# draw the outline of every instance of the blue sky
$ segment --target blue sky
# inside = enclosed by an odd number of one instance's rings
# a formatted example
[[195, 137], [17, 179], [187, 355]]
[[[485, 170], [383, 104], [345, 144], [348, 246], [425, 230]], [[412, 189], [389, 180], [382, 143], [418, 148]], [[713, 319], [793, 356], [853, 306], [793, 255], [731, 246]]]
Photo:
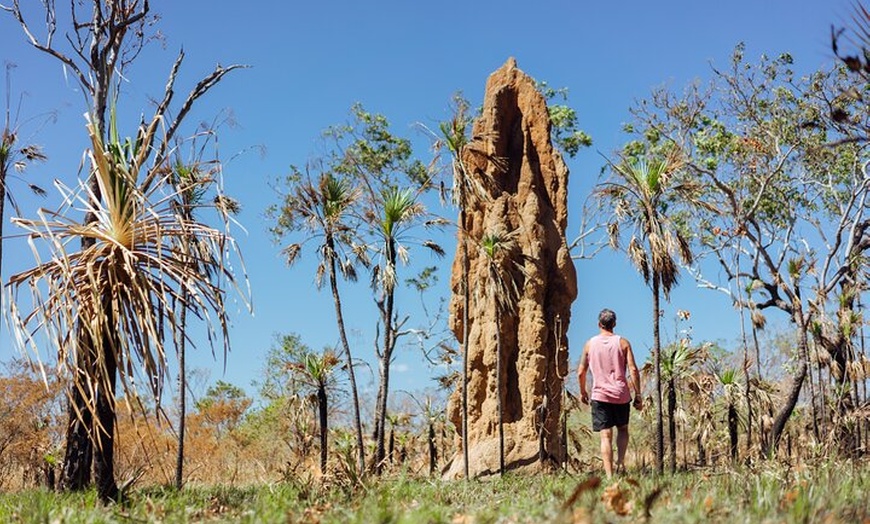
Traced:
[[[240, 305], [233, 315], [232, 348], [224, 369], [222, 358], [213, 359], [203, 340], [193, 364], [211, 370], [211, 380], [227, 380], [251, 392], [275, 333], [297, 332], [313, 348], [337, 343], [330, 295], [315, 289], [313, 266], [306, 261], [288, 270], [269, 234], [264, 210], [278, 199], [269, 183], [323, 150], [318, 138], [324, 128], [345, 121], [354, 101], [388, 117], [396, 133], [411, 138], [422, 161], [430, 160], [429, 141], [418, 124], [431, 126], [448, 117], [450, 96], [459, 89], [476, 105], [481, 102], [486, 77], [513, 55], [524, 72], [555, 87], [567, 87], [583, 128], [595, 142], [569, 163], [569, 239], [577, 235], [581, 208], [605, 160], [627, 138], [620, 132], [631, 104], [662, 84], [677, 89], [710, 75], [710, 64], [725, 65], [735, 44], [745, 41], [747, 58], [791, 52], [797, 71], [810, 71], [834, 62], [829, 46], [830, 24], [843, 25], [849, 16], [850, 1], [737, 0], [726, 2], [673, 1], [663, 2], [480, 1], [428, 3], [408, 1], [337, 2], [230, 2], [222, 0], [152, 1], [164, 40], [152, 43], [128, 72], [120, 124], [131, 131], [153, 98], [159, 98], [177, 51], [183, 47], [187, 57], [177, 82], [181, 95], [218, 64], [250, 64], [250, 69], [232, 73], [205, 97], [187, 120], [188, 129], [230, 109], [238, 125], [221, 132], [227, 190], [244, 205], [240, 220], [247, 232], [237, 232], [253, 291], [254, 317]], [[13, 93], [26, 93], [22, 113], [26, 118], [56, 111], [57, 121], [38, 128], [36, 121], [24, 123], [25, 138], [43, 145], [51, 160], [30, 170], [28, 176], [45, 187], [55, 178], [70, 184], [75, 178], [86, 144], [84, 99], [56, 61], [29, 47], [13, 18], [0, 15], [0, 59], [15, 63]], [[586, 337], [594, 333], [597, 310], [608, 306], [619, 313], [618, 330], [632, 341], [640, 359], [646, 358], [652, 340], [650, 294], [635, 271], [617, 254], [606, 252], [595, 259], [576, 261], [579, 293], [569, 333], [573, 366]], [[701, 289], [686, 275], [666, 309], [663, 327], [672, 337], [674, 311], [690, 310], [695, 340], [720, 340], [733, 345], [740, 333], [739, 319], [725, 296]], [[347, 318], [356, 357], [372, 360], [374, 309], [364, 282], [347, 289]], [[394, 390], [431, 388], [431, 371], [416, 348], [402, 348], [395, 363]], [[21, 240], [5, 239], [3, 278], [32, 264], [31, 252]], [[454, 246], [452, 234], [443, 236], [449, 257], [437, 262], [418, 252], [416, 266], [439, 264], [441, 289], [446, 291]], [[57, 198], [31, 199], [13, 183], [26, 214], [39, 206], [56, 207]], [[15, 353], [6, 325], [0, 333], [0, 359], [9, 360]], [[368, 391], [375, 387], [367, 369], [359, 380]], [[411, 313], [416, 311], [414, 294], [401, 297]], [[455, 210], [435, 209], [452, 219]]]

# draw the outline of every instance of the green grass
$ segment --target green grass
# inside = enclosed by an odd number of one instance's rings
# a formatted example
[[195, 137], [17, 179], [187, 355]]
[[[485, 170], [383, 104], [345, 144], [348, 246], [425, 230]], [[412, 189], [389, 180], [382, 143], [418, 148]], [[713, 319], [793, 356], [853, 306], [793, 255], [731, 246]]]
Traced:
[[649, 508], [651, 522], [870, 522], [870, 466], [845, 463], [825, 463], [810, 467], [793, 468], [769, 467], [713, 472], [694, 472], [660, 477], [644, 474], [630, 474], [578, 493], [572, 506], [564, 507], [578, 485], [589, 476], [561, 474], [529, 476], [509, 475], [502, 479], [448, 482], [398, 476], [365, 483], [353, 489], [335, 485], [318, 485], [295, 482], [245, 487], [188, 487], [180, 493], [168, 488], [154, 487], [133, 490], [122, 504], [101, 506], [93, 493], [60, 494], [36, 490], [0, 495], [0, 522], [73, 523], [185, 522], [416, 523], [484, 524], [502, 522], [643, 522], [646, 501], [651, 493], [660, 492]]

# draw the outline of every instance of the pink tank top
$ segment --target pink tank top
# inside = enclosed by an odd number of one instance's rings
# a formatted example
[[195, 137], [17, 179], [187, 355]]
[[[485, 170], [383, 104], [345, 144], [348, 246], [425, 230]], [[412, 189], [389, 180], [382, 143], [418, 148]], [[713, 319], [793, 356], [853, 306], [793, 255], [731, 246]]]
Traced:
[[593, 376], [592, 400], [611, 403], [622, 404], [630, 402], [631, 398], [626, 376], [626, 357], [621, 348], [620, 337], [616, 335], [605, 335], [599, 334], [590, 339], [588, 347], [587, 359]]

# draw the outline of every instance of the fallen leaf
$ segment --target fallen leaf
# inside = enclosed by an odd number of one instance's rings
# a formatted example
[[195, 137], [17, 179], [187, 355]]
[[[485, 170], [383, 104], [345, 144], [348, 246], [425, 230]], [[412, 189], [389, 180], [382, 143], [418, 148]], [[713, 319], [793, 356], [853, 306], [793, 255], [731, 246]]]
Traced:
[[628, 496], [628, 492], [621, 490], [618, 483], [612, 485], [605, 488], [601, 498], [602, 501], [608, 509], [621, 516], [629, 515], [633, 506], [632, 502]]
[[592, 476], [578, 485], [568, 499], [564, 503], [562, 507], [564, 512], [574, 506], [579, 498], [583, 493], [597, 488], [601, 482], [600, 478], [596, 476]]

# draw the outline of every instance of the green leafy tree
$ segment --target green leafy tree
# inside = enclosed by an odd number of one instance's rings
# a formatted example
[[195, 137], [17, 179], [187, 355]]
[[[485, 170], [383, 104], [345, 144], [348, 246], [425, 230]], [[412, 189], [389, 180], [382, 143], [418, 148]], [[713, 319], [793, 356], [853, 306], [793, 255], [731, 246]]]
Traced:
[[[679, 149], [686, 166], [680, 173], [697, 188], [691, 200], [694, 206], [688, 224], [705, 251], [717, 261], [726, 281], [749, 292], [734, 293], [722, 283], [699, 275], [702, 285], [724, 291], [739, 307], [749, 309], [757, 319], [767, 309], [779, 309], [789, 317], [799, 334], [790, 385], [774, 417], [770, 440], [763, 445], [768, 452], [774, 452], [798, 400], [809, 370], [808, 345], [810, 336], [848, 363], [853, 330], [848, 328], [856, 302], [853, 284], [866, 285], [867, 275], [861, 262], [870, 248], [870, 221], [866, 217], [867, 187], [863, 159], [866, 154], [858, 125], [867, 107], [852, 95], [853, 89], [845, 69], [822, 70], [797, 79], [792, 72], [792, 56], [785, 54], [748, 64], [743, 44], [735, 49], [729, 69], [716, 71], [709, 87], [693, 86], [679, 96], [664, 89], [654, 92], [650, 99], [634, 108], [635, 122], [630, 129], [640, 138], [626, 146], [640, 152], [663, 147]], [[818, 417], [813, 417], [814, 434], [820, 434]]]
[[414, 158], [410, 141], [392, 134], [388, 120], [382, 115], [367, 112], [359, 103], [351, 108], [352, 118], [349, 124], [330, 128], [325, 135], [335, 145], [328, 162], [337, 176], [348, 176], [360, 189], [362, 194], [354, 208], [355, 214], [361, 218], [365, 245], [371, 254], [372, 266], [372, 286], [379, 315], [376, 332], [376, 356], [378, 361], [379, 383], [375, 407], [374, 431], [375, 447], [374, 468], [379, 471], [385, 459], [385, 430], [389, 393], [390, 366], [404, 320], [399, 319], [396, 297], [399, 263], [408, 264], [412, 246], [422, 246], [438, 256], [443, 255], [443, 249], [430, 239], [416, 235], [419, 229], [443, 226], [444, 221], [430, 215], [420, 200], [423, 193], [433, 188], [430, 173], [426, 166]]
[[568, 89], [564, 87], [556, 89], [550, 86], [545, 82], [538, 82], [537, 87], [547, 101], [548, 110], [551, 128], [551, 136], [553, 143], [570, 157], [574, 158], [581, 148], [592, 146], [592, 138], [584, 131], [579, 128], [579, 121], [575, 110], [567, 104], [568, 98]]

